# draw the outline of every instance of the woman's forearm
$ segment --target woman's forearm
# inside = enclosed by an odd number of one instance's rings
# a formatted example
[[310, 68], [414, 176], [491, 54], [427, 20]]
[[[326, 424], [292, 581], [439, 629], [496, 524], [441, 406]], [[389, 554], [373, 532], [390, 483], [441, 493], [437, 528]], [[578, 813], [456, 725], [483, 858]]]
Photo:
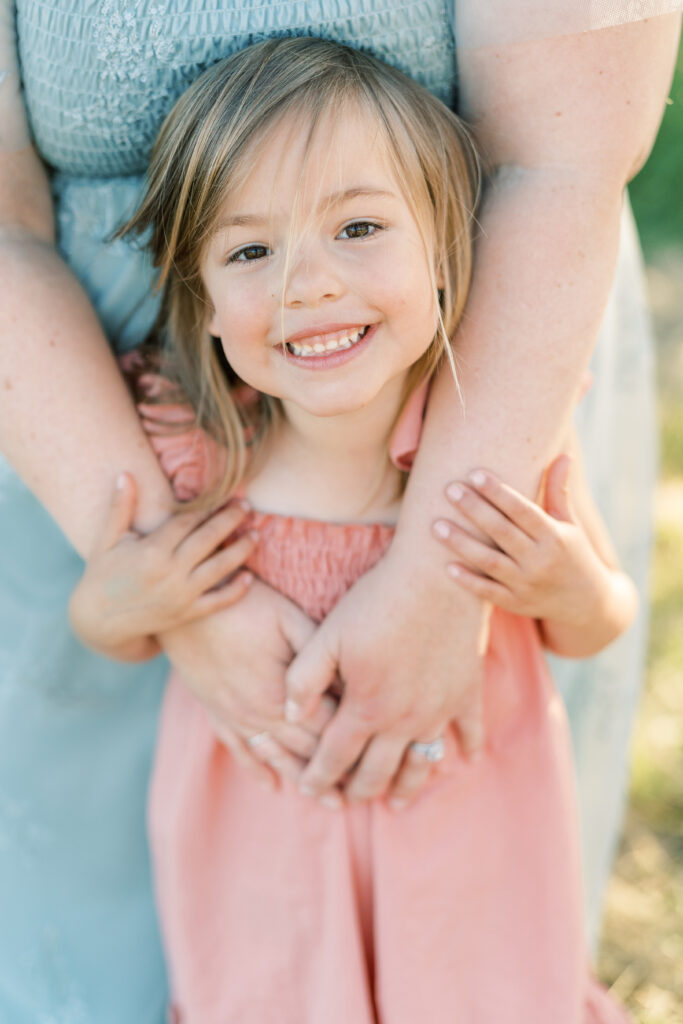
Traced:
[[563, 175], [519, 170], [504, 172], [491, 190], [481, 214], [482, 235], [477, 248], [475, 277], [463, 324], [455, 339], [454, 348], [464, 400], [461, 404], [448, 368], [443, 369], [433, 386], [420, 449], [409, 488], [415, 498], [413, 514], [422, 517], [450, 511], [443, 500], [443, 485], [479, 466], [491, 469], [516, 488], [533, 496], [541, 473], [563, 435], [600, 322], [609, 291], [618, 244], [621, 192]]
[[108, 506], [118, 472], [126, 469], [137, 478], [139, 493], [137, 525], [146, 530], [166, 516], [171, 492], [145, 437], [115, 361], [88, 298], [47, 238], [21, 225], [6, 223], [0, 229], [0, 280], [4, 281], [0, 312], [0, 449], [79, 551], [85, 555]]
[[[493, 48], [459, 50], [461, 101], [496, 172], [482, 209], [471, 293], [454, 345], [465, 402], [463, 410], [447, 371], [434, 384], [420, 449], [406, 494], [397, 540], [408, 538], [414, 556], [415, 542], [428, 553], [429, 528], [434, 516], [449, 512], [442, 495], [445, 484], [478, 466], [490, 468], [516, 488], [532, 496], [542, 468], [563, 434], [607, 301], [617, 251], [623, 188], [645, 159], [655, 137], [671, 77], [680, 20], [674, 16], [583, 35]], [[488, 7], [471, 0], [463, 0], [458, 9], [471, 6], [471, 19], [488, 16]], [[444, 556], [425, 555], [431, 566], [439, 568]]]

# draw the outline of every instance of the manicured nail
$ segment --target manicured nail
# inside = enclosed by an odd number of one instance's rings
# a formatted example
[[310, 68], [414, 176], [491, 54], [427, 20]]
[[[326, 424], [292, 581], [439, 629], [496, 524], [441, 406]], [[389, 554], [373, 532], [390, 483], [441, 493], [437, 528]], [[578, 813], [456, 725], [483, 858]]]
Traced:
[[403, 798], [396, 797], [389, 800], [389, 805], [392, 810], [397, 812], [403, 810], [407, 805], [407, 800]]
[[458, 484], [452, 483], [447, 488], [446, 493], [448, 497], [451, 501], [457, 502], [462, 499], [464, 492], [462, 487]]
[[294, 724], [298, 722], [302, 716], [301, 715], [301, 708], [293, 699], [287, 699], [285, 703], [285, 720], [291, 724]]
[[450, 527], [448, 523], [444, 521], [438, 521], [434, 523], [433, 528], [434, 532], [439, 538], [444, 539], [448, 538], [450, 534]]
[[476, 470], [469, 474], [469, 478], [474, 485], [478, 487], [483, 486], [486, 482], [486, 475], [480, 470]]

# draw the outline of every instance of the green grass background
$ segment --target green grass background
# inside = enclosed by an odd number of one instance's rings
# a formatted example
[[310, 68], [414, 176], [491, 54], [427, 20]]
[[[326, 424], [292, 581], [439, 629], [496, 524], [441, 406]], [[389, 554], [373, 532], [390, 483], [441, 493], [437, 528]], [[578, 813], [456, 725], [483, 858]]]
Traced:
[[683, 1024], [683, 52], [681, 48], [664, 120], [649, 162], [631, 185], [631, 197], [645, 252], [657, 339], [660, 430], [660, 476], [655, 509], [656, 533], [651, 600], [651, 634], [646, 685], [634, 737], [631, 792], [624, 837], [609, 890], [599, 969], [602, 978], [626, 1004], [638, 1024]]

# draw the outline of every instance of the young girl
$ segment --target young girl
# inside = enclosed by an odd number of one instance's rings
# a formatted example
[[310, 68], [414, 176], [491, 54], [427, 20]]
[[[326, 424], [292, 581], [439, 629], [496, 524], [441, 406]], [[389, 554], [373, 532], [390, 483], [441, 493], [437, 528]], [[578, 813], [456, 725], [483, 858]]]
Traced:
[[[252, 577], [281, 591], [316, 621], [388, 548], [412, 451], [417, 445], [430, 374], [444, 357], [465, 303], [470, 272], [476, 162], [466, 133], [453, 113], [402, 74], [361, 53], [318, 39], [288, 39], [259, 44], [208, 70], [178, 102], [161, 131], [150, 166], [147, 193], [128, 230], [145, 233], [164, 282], [163, 339], [175, 377], [195, 411], [169, 409], [174, 387], [153, 371], [137, 375], [142, 414], [179, 497], [197, 499], [191, 513], [147, 538], [121, 537], [127, 524], [115, 519], [92, 558], [72, 605], [75, 626], [87, 642], [118, 657], [144, 657], [154, 652], [153, 633], [240, 595]], [[597, 539], [595, 550], [562, 501], [566, 460], [558, 460], [547, 475], [546, 504], [561, 504], [560, 522], [486, 475], [452, 495], [480, 538], [443, 523], [463, 583], [541, 623], [496, 609], [491, 616], [484, 693], [486, 747], [478, 760], [464, 759], [452, 732], [405, 755], [439, 764], [415, 804], [398, 814], [381, 801], [351, 803], [332, 793], [326, 807], [287, 784], [278, 792], [260, 787], [218, 740], [206, 713], [178, 679], [170, 679], [163, 711], [150, 807], [150, 827], [159, 906], [175, 1001], [174, 1019], [192, 1024], [549, 1024], [621, 1021], [623, 1017], [591, 981], [585, 967], [572, 769], [564, 713], [542, 662], [541, 635], [565, 654], [602, 646], [627, 625], [633, 594]], [[249, 528], [219, 552], [211, 521], [198, 526], [202, 510], [231, 498], [250, 502]], [[245, 515], [232, 504], [222, 514], [224, 531]], [[214, 589], [245, 560], [250, 574]], [[270, 737], [249, 737], [267, 761]]]

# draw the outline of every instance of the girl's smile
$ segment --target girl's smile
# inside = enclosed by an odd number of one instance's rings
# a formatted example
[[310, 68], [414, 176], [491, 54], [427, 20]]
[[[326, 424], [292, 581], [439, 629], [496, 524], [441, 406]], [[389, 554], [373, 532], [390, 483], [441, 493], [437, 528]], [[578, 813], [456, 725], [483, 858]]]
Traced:
[[286, 121], [276, 126], [254, 149], [244, 187], [226, 198], [202, 264], [202, 276], [211, 307], [207, 328], [221, 340], [228, 361], [243, 381], [263, 392], [297, 406], [297, 424], [304, 414], [315, 417], [346, 417], [377, 403], [379, 418], [390, 424], [400, 405], [407, 371], [428, 349], [437, 331], [438, 313], [434, 277], [421, 232], [377, 138], [376, 130], [361, 113], [349, 110], [332, 129], [321, 129], [308, 152], [309, 126]]

